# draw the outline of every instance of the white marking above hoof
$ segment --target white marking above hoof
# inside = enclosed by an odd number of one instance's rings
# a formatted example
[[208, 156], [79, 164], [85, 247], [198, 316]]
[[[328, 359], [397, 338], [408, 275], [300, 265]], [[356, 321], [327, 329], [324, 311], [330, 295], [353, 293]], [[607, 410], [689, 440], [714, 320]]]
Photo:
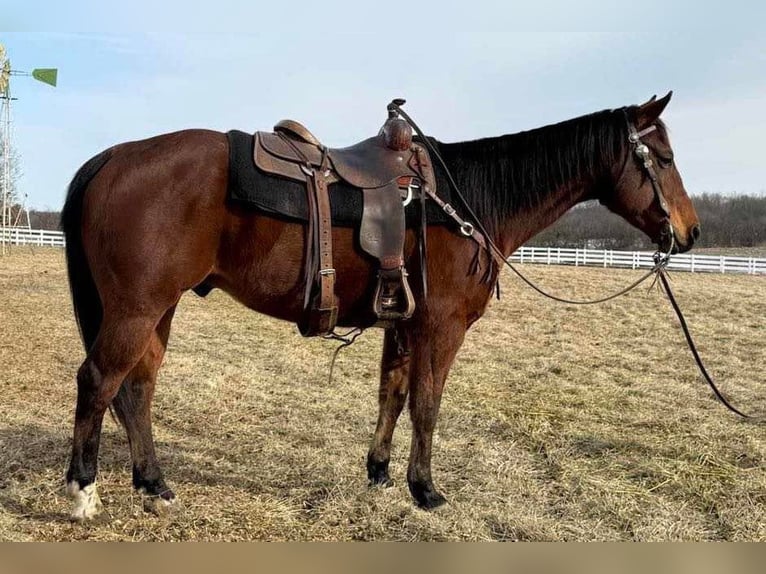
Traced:
[[70, 516], [71, 520], [79, 522], [92, 519], [101, 512], [102, 504], [97, 492], [95, 483], [90, 484], [81, 489], [77, 481], [73, 481], [67, 484], [67, 495], [75, 501], [74, 508]]

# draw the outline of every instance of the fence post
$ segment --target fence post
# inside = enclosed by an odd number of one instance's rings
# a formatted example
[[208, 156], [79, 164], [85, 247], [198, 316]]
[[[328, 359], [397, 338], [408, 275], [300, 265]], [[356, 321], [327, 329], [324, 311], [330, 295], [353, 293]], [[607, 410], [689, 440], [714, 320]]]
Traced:
[[720, 273], [725, 273], [725, 258], [726, 257], [722, 256], [720, 258]]

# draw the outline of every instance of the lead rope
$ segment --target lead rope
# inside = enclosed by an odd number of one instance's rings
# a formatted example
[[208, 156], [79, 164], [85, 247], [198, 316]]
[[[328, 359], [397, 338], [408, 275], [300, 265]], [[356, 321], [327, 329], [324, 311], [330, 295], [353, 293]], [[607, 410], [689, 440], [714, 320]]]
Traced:
[[664, 265], [657, 270], [658, 278], [669, 301], [678, 318], [688, 346], [694, 358], [700, 372], [704, 379], [710, 387], [719, 401], [728, 409], [748, 421], [761, 423], [766, 422], [766, 417], [763, 415], [748, 415], [739, 410], [730, 403], [720, 391], [707, 371], [695, 345], [684, 316], [680, 308], [670, 287], [667, 274]]

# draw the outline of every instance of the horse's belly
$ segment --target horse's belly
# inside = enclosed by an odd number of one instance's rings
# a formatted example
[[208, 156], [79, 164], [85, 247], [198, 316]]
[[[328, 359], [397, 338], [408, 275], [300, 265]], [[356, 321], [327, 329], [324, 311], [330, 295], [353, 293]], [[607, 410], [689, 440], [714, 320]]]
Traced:
[[[225, 233], [219, 251], [217, 268], [211, 276], [210, 284], [226, 291], [249, 308], [273, 317], [297, 323], [302, 318], [306, 285], [304, 225], [279, 220], [260, 214], [250, 213], [238, 216], [231, 232]], [[375, 285], [374, 262], [355, 247], [354, 230], [343, 228], [333, 228], [332, 265], [336, 272], [335, 292], [338, 299], [340, 324], [363, 324], [372, 321], [371, 300]]]

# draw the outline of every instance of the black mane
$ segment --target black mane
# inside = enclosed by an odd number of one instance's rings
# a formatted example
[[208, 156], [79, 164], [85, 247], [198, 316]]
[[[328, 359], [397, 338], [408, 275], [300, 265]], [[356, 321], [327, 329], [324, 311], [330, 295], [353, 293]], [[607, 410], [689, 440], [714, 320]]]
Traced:
[[[522, 210], [536, 207], [551, 193], [569, 183], [586, 180], [594, 181], [606, 173], [623, 156], [627, 133], [627, 127], [623, 109], [602, 111], [533, 130], [503, 136], [448, 144], [438, 143], [440, 152], [470, 206], [490, 232], [496, 231], [501, 223]], [[446, 190], [447, 180], [439, 173], [437, 188]]]

